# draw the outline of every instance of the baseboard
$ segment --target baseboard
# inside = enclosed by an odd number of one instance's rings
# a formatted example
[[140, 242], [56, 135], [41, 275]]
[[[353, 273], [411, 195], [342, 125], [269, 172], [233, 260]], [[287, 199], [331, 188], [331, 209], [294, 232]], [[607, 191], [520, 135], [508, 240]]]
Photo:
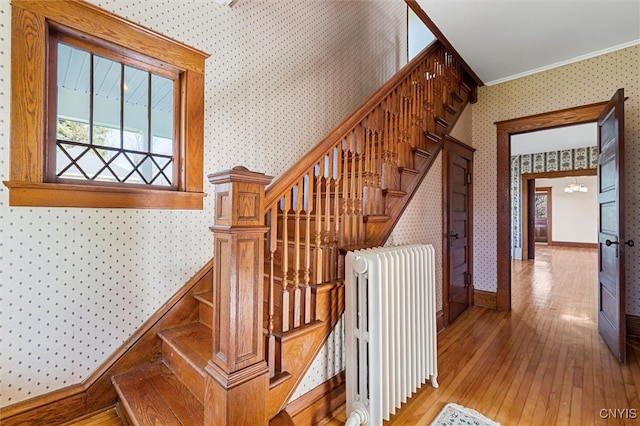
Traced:
[[287, 405], [286, 410], [296, 425], [305, 425], [318, 424], [327, 419], [333, 418], [336, 412], [345, 404], [346, 398], [346, 391], [345, 372], [343, 371], [329, 380], [323, 383]]
[[1, 426], [28, 425], [46, 425], [66, 423], [85, 415], [113, 405], [118, 399], [110, 379], [115, 375], [158, 360], [161, 352], [161, 342], [157, 335], [160, 330], [197, 320], [198, 312], [198, 303], [192, 296], [211, 288], [213, 262], [210, 260], [157, 311], [118, 349], [95, 371], [81, 383], [47, 393], [0, 409]]
[[626, 331], [627, 337], [636, 338], [640, 339], [640, 316], [626, 314]]
[[548, 245], [558, 247], [565, 247], [586, 248], [596, 248], [598, 247], [598, 243], [576, 242], [558, 241], [554, 241]]
[[494, 292], [485, 291], [476, 289], [474, 289], [474, 305], [496, 310], [497, 308], [497, 294]]
[[444, 325], [444, 312], [445, 311], [441, 310], [436, 313], [436, 325], [437, 333], [438, 333], [443, 330], [444, 330], [445, 326]]

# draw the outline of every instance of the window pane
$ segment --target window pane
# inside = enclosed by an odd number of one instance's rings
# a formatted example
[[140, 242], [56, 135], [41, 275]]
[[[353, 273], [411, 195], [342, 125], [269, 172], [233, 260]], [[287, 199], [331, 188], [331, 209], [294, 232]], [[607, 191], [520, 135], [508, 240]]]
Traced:
[[57, 96], [57, 139], [83, 143], [89, 143], [90, 88], [90, 53], [62, 43], [58, 43]]
[[93, 134], [93, 145], [120, 147], [120, 138], [118, 134], [114, 134], [110, 129], [120, 129], [121, 125], [120, 118], [121, 80], [122, 64], [111, 60], [94, 55], [94, 71], [93, 82], [94, 86], [93, 93], [94, 97]]
[[123, 149], [148, 152], [149, 128], [149, 72], [137, 69], [129, 66], [124, 66], [124, 130]]
[[152, 144], [150, 152], [154, 153], [172, 155], [174, 154], [173, 138], [174, 134], [174, 81], [164, 77], [156, 75], [152, 75], [152, 97], [151, 124]]
[[409, 8], [407, 8], [408, 12], [408, 60], [411, 60], [436, 38], [435, 37], [418, 16]]

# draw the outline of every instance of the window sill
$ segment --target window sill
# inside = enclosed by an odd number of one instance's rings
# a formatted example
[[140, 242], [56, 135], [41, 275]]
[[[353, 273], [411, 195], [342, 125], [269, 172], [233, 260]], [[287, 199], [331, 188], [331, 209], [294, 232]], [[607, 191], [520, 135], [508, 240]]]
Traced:
[[66, 184], [42, 183], [37, 183], [14, 181], [4, 181], [5, 186], [9, 187], [9, 206], [55, 207], [113, 208], [156, 209], [169, 209], [202, 210], [204, 197], [208, 194], [202, 192], [184, 192], [155, 190], [132, 188], [102, 187]]

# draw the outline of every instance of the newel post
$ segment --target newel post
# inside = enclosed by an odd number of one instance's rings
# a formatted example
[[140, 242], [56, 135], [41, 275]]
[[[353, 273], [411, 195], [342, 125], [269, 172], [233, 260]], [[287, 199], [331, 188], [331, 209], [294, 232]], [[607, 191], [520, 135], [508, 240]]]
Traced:
[[231, 169], [208, 175], [209, 181], [215, 185], [215, 212], [214, 225], [210, 228], [214, 233], [213, 323], [213, 356], [206, 366], [205, 425], [267, 425], [267, 395], [269, 384], [269, 370], [264, 357], [263, 314], [263, 300], [264, 236], [267, 230], [264, 220], [264, 201], [265, 187], [273, 178], [238, 166]]

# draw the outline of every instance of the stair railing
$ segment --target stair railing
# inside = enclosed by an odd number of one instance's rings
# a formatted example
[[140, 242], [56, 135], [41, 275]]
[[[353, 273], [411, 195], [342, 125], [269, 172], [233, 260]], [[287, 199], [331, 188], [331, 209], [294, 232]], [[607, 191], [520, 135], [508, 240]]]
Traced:
[[309, 152], [288, 172], [268, 187], [265, 196], [265, 218], [269, 230], [266, 237], [267, 305], [267, 358], [271, 379], [278, 373], [276, 336], [309, 323], [315, 319], [312, 292], [313, 285], [342, 279], [339, 265], [340, 247], [367, 245], [366, 221], [385, 214], [384, 190], [400, 190], [400, 172], [402, 168], [413, 168], [415, 150], [428, 150], [427, 136], [440, 134], [445, 125], [445, 111], [452, 103], [451, 97], [460, 92], [464, 77], [463, 66], [438, 42], [434, 42], [384, 85], [351, 116]]

